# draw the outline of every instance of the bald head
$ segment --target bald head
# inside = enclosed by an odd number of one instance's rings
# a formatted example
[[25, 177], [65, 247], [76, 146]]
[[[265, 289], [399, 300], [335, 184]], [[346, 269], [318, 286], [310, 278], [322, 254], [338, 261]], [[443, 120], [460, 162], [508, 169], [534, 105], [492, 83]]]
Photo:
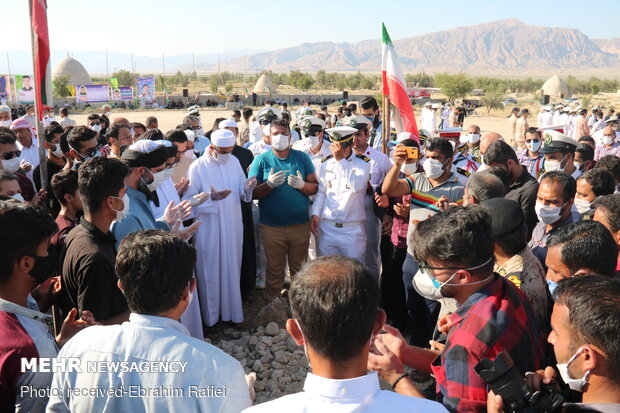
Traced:
[[481, 137], [480, 144], [480, 154], [484, 154], [489, 146], [495, 142], [499, 140], [503, 140], [502, 136], [499, 134], [495, 132], [489, 132], [487, 133]]
[[122, 124], [128, 127], [130, 127], [130, 123], [127, 118], [121, 117], [117, 117], [113, 119], [112, 126], [116, 125], [117, 124]]

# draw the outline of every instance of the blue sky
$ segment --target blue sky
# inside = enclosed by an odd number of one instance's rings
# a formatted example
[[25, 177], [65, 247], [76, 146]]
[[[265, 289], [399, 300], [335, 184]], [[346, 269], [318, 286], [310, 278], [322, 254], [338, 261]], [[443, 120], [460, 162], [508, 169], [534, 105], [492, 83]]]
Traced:
[[[426, 0], [331, 1], [265, 0], [261, 1], [233, 0], [106, 0], [100, 3], [89, 0], [48, 0], [48, 15], [52, 48], [59, 50], [90, 50], [123, 52], [149, 56], [161, 56], [162, 51], [167, 54], [216, 52], [233, 49], [276, 49], [317, 41], [352, 42], [380, 37], [380, 23], [385, 22], [393, 40], [441, 30], [511, 18], [517, 18], [528, 24], [555, 27], [578, 28], [591, 38], [605, 38], [620, 37], [620, 25], [618, 19], [620, 3], [606, 0], [591, 3], [573, 0], [558, 1], [504, 0]], [[27, 0], [0, 0], [0, 4], [11, 5], [11, 19], [3, 19], [3, 33], [12, 35], [2, 43], [0, 50], [28, 50], [30, 46]]]

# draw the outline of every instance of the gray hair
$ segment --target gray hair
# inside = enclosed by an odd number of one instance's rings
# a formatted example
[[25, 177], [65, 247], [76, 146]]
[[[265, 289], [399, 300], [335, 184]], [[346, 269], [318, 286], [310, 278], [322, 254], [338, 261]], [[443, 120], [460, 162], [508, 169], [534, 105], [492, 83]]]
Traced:
[[469, 196], [471, 196], [479, 203], [493, 198], [504, 197], [505, 193], [505, 188], [500, 178], [490, 173], [482, 172], [474, 173], [468, 180], [465, 188]]
[[6, 105], [0, 105], [0, 113], [6, 112], [10, 113], [11, 111], [11, 109]]

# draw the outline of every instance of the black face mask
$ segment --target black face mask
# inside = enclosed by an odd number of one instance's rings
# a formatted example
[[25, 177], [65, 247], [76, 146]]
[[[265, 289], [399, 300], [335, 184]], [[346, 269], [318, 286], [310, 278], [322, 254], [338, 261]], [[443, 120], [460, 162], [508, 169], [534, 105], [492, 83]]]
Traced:
[[47, 280], [47, 279], [56, 275], [58, 267], [58, 253], [55, 247], [51, 246], [48, 251], [48, 255], [44, 257], [33, 255], [27, 255], [37, 260], [33, 268], [28, 274], [33, 277], [38, 284], [41, 284]]

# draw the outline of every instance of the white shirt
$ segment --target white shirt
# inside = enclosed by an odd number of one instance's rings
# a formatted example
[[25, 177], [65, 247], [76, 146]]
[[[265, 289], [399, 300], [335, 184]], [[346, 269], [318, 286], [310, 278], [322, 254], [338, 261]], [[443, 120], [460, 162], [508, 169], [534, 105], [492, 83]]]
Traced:
[[[161, 412], [238, 412], [252, 405], [244, 373], [239, 362], [216, 347], [190, 336], [185, 327], [177, 321], [169, 318], [131, 313], [129, 320], [121, 325], [103, 326], [92, 326], [81, 331], [65, 344], [58, 357], [78, 357], [85, 371], [88, 362], [114, 363], [123, 361], [133, 363], [174, 362], [179, 372], [173, 373], [129, 371], [121, 373], [114, 373], [101, 370], [94, 372], [55, 372], [47, 412]], [[126, 389], [122, 397], [100, 397], [71, 393], [68, 389], [94, 389]], [[194, 392], [208, 390], [211, 385], [213, 389], [226, 389], [226, 397], [201, 397]], [[130, 397], [136, 389], [154, 392], [159, 390], [164, 397]]]
[[34, 115], [30, 115], [26, 114], [22, 116], [22, 120], [23, 119], [29, 122], [32, 128], [36, 128], [36, 119]]
[[365, 218], [364, 198], [370, 177], [370, 161], [366, 161], [353, 153], [348, 158], [344, 158], [338, 161], [332, 156], [325, 159], [321, 164], [319, 171], [319, 187], [311, 209], [311, 215], [316, 215], [321, 219], [342, 223], [363, 222]]
[[406, 396], [393, 392], [380, 389], [378, 376], [375, 371], [365, 376], [343, 380], [329, 379], [308, 373], [304, 386], [304, 391], [286, 396], [255, 406], [244, 411], [248, 413], [263, 413], [282, 412], [293, 413], [297, 412], [342, 413], [354, 412], [359, 413], [382, 412], [397, 413], [401, 412], [416, 413], [442, 413], [447, 411], [442, 405], [436, 402], [420, 398]]
[[40, 163], [38, 142], [35, 135], [32, 138], [32, 142], [29, 148], [24, 147], [18, 140], [16, 143], [18, 148], [21, 152], [21, 159], [32, 164], [32, 169], [25, 175], [30, 179], [34, 187], [33, 174], [35, 169]]
[[[392, 163], [388, 156], [381, 151], [375, 148], [368, 146], [364, 154], [367, 157], [371, 159], [370, 166], [370, 182], [375, 192], [377, 188], [382, 183], [387, 172], [392, 166]], [[373, 203], [374, 201], [374, 194], [373, 196]]]
[[68, 117], [63, 117], [59, 122], [62, 127], [76, 126], [76, 121], [71, 119]]
[[314, 166], [316, 171], [318, 171], [320, 166], [321, 161], [328, 156], [332, 154], [331, 150], [329, 148], [329, 142], [324, 140], [323, 141], [319, 150], [316, 154], [311, 151], [310, 143], [309, 139], [305, 138], [291, 144], [292, 149], [298, 150], [305, 153], [311, 160]]
[[540, 127], [546, 127], [553, 126], [553, 114], [547, 111], [544, 111], [540, 116]]
[[253, 121], [250, 126], [249, 141], [253, 143], [261, 141], [263, 135], [262, 130], [263, 126], [258, 123], [260, 122], [256, 121]]
[[261, 139], [260, 141], [255, 142], [248, 147], [248, 148], [252, 153], [255, 157], [263, 153], [267, 152], [271, 150], [271, 146], [270, 145], [266, 143]]

